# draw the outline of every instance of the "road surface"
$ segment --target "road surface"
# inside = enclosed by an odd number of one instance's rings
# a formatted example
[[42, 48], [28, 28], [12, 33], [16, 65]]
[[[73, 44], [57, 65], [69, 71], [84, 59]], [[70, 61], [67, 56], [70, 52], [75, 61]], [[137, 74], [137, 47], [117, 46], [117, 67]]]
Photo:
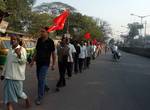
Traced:
[[[99, 56], [96, 60], [92, 61], [90, 69], [84, 71], [82, 74], [74, 75], [71, 79], [67, 80], [67, 86], [59, 92], [55, 93], [55, 87], [58, 77], [58, 71], [50, 71], [48, 77], [48, 83], [51, 89], [49, 93], [47, 93], [42, 103], [43, 104], [39, 106], [35, 106], [34, 101], [37, 95], [37, 83], [35, 75], [35, 67], [31, 68], [27, 66], [26, 79], [24, 84], [24, 88], [26, 92], [29, 96], [32, 103], [32, 107], [28, 110], [150, 110], [150, 59], [130, 54], [122, 52], [122, 59], [118, 62], [112, 62], [111, 54], [103, 55]], [[22, 105], [22, 100], [19, 104], [15, 104], [15, 110], [25, 110]], [[1, 94], [0, 99], [2, 96], [2, 82], [0, 82], [0, 90]], [[5, 109], [1, 107], [0, 110]]]

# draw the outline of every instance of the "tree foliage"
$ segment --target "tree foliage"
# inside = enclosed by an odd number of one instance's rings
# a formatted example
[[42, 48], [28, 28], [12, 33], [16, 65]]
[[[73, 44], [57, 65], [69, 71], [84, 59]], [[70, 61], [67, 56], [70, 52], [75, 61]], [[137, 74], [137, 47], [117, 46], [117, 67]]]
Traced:
[[6, 8], [4, 0], [0, 0], [0, 10], [5, 10], [5, 6]]
[[[91, 17], [84, 15], [83, 15], [80, 13], [72, 13], [69, 17], [67, 23], [65, 25], [65, 29], [61, 31], [57, 31], [57, 34], [60, 35], [64, 34], [68, 31], [66, 30], [69, 29], [69, 32], [72, 36], [73, 37], [76, 39], [84, 39], [84, 35], [87, 31], [88, 32], [91, 34], [92, 39], [97, 38], [95, 39], [102, 40], [104, 39], [102, 38], [106, 35], [107, 31], [103, 31], [106, 29], [103, 25], [103, 27], [97, 23], [97, 21]], [[111, 31], [110, 29], [109, 31]]]
[[[0, 9], [4, 9], [11, 14], [8, 18], [5, 18], [5, 20], [9, 22], [9, 27], [8, 29], [15, 31], [22, 32], [26, 32], [36, 36], [37, 33], [41, 26], [51, 26], [53, 22], [54, 15], [50, 15], [50, 13], [46, 13], [42, 11], [44, 9], [42, 8], [38, 8], [39, 12], [33, 11], [33, 4], [34, 4], [36, 0], [5, 0], [5, 2], [2, 0], [0, 0]], [[104, 37], [111, 33], [111, 29], [109, 24], [105, 21], [99, 19], [97, 20], [92, 17], [87, 16], [80, 13], [76, 13], [72, 11], [65, 24], [65, 25], [64, 29], [60, 31], [56, 31], [54, 34], [54, 35], [56, 34], [61, 36], [66, 33], [69, 32], [73, 38], [78, 39], [84, 39], [84, 34], [87, 32], [89, 32], [93, 40], [95, 38], [99, 40], [104, 40]], [[66, 5], [64, 6], [69, 7], [69, 5]]]
[[5, 1], [6, 11], [12, 14], [10, 15], [12, 16], [10, 16], [6, 19], [9, 23], [9, 27], [11, 30], [18, 31], [24, 31], [26, 30], [26, 26], [27, 26], [30, 20], [29, 19], [31, 15], [32, 11], [32, 9], [31, 11], [33, 5], [35, 1], [36, 0], [7, 0]]
[[137, 22], [135, 22], [131, 24], [128, 24], [129, 30], [130, 28], [129, 33], [129, 37], [128, 38], [132, 40], [133, 40], [135, 36], [139, 35], [139, 29], [143, 28], [143, 26]]
[[111, 45], [115, 44], [115, 41], [113, 37], [111, 40], [110, 38], [109, 45]]
[[61, 10], [68, 9], [72, 12], [76, 11], [77, 10], [73, 7], [67, 4], [60, 2], [53, 2], [49, 3], [43, 3], [40, 5], [33, 8], [34, 11], [42, 13], [44, 13], [42, 12], [54, 15], [55, 15], [59, 14], [63, 11]]
[[53, 18], [49, 15], [45, 13], [41, 14], [39, 13], [33, 12], [30, 18], [30, 22], [28, 26], [28, 32], [32, 34], [34, 34], [38, 32], [38, 31], [41, 27], [48, 26], [52, 25], [52, 20]]
[[108, 40], [110, 35], [112, 35], [112, 30], [109, 23], [107, 21], [99, 20], [97, 21], [100, 22], [100, 29], [102, 32], [102, 37], [103, 35], [102, 40], [103, 41]]

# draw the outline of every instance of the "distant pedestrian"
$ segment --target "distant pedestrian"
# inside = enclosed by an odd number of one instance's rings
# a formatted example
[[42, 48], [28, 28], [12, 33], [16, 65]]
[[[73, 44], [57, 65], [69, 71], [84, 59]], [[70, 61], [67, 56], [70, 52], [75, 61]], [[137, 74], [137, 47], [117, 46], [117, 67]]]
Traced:
[[72, 76], [73, 67], [75, 52], [76, 54], [76, 50], [73, 44], [70, 43], [70, 39], [68, 37], [66, 40], [68, 48], [69, 48], [69, 54], [67, 62], [67, 74], [69, 78]]
[[92, 51], [93, 55], [92, 53], [92, 59], [95, 60], [96, 56], [96, 45], [94, 44], [92, 45], [93, 53]]
[[105, 53], [106, 55], [108, 51], [108, 47], [106, 43], [104, 49], [105, 49]]
[[84, 63], [86, 56], [86, 48], [84, 47], [83, 40], [80, 44], [80, 48], [79, 61], [79, 70], [81, 74], [83, 71]]
[[88, 55], [87, 50], [87, 43], [85, 42], [83, 46], [83, 47], [85, 51], [85, 57], [83, 67], [84, 70], [87, 69], [87, 59]]
[[114, 59], [120, 59], [121, 55], [119, 51], [118, 50], [118, 46], [114, 44], [115, 45], [112, 45], [111, 49], [113, 56]]
[[76, 52], [74, 58], [74, 72], [77, 74], [79, 71], [79, 66], [78, 65], [79, 61], [79, 57], [80, 51], [81, 53], [80, 47], [77, 41], [75, 41], [74, 46], [76, 50]]
[[92, 43], [90, 42], [88, 42], [87, 47], [87, 61], [86, 64], [88, 69], [90, 66], [92, 55], [92, 50], [93, 52], [92, 47]]

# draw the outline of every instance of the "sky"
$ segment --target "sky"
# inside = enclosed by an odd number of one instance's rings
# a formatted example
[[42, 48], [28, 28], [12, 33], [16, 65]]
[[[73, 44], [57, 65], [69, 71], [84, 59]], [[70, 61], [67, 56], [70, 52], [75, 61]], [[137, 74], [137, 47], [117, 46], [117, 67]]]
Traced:
[[[49, 2], [47, 3], [54, 2], [61, 2], [66, 3], [76, 8], [80, 13], [88, 15], [93, 17], [102, 19], [108, 22], [111, 26], [113, 30], [114, 35], [113, 36], [117, 37], [122, 31], [123, 33], [127, 32], [127, 27], [126, 29], [128, 23], [136, 22], [140, 22], [140, 18], [139, 18], [136, 16], [131, 16], [130, 14], [132, 13], [137, 15], [144, 16], [150, 15], [150, 0], [37, 0], [35, 5], [38, 5], [44, 2]], [[147, 24], [147, 33], [150, 34], [150, 16], [143, 19], [143, 24], [146, 20]]]

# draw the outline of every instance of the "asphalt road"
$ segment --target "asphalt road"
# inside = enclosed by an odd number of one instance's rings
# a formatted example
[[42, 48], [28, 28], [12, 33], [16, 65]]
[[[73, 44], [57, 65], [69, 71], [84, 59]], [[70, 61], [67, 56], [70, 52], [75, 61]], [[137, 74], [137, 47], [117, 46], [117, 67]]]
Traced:
[[[122, 59], [118, 62], [113, 62], [110, 54], [102, 55], [92, 62], [90, 69], [84, 71], [82, 74], [74, 75], [71, 79], [67, 80], [67, 86], [59, 92], [55, 93], [55, 87], [58, 77], [58, 71], [50, 71], [48, 77], [48, 83], [51, 89], [49, 93], [47, 93], [42, 103], [39, 107], [34, 104], [34, 100], [37, 95], [37, 83], [35, 75], [35, 67], [31, 68], [27, 66], [26, 79], [24, 86], [25, 92], [28, 94], [31, 100], [32, 106], [29, 110], [150, 110], [150, 59], [126, 53], [122, 53]], [[23, 101], [20, 101], [19, 104], [15, 104], [15, 110], [25, 110], [22, 105]], [[0, 82], [0, 92], [1, 94], [0, 99], [2, 99], [2, 82]], [[1, 106], [0, 110], [4, 110], [5, 109]]]

